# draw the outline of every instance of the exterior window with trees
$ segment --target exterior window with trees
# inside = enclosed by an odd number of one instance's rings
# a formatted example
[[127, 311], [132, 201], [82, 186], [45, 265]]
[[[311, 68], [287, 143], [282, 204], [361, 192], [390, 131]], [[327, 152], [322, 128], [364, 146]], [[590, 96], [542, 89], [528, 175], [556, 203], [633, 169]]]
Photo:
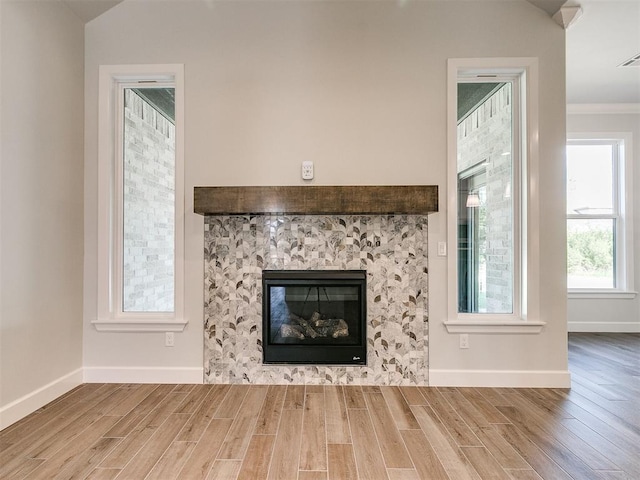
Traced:
[[624, 140], [614, 138], [585, 138], [569, 140], [567, 147], [566, 160], [567, 182], [567, 286], [570, 291], [598, 290], [603, 291], [628, 289], [628, 257], [632, 254], [626, 244], [628, 225], [625, 200], [631, 192], [625, 192], [625, 183]]

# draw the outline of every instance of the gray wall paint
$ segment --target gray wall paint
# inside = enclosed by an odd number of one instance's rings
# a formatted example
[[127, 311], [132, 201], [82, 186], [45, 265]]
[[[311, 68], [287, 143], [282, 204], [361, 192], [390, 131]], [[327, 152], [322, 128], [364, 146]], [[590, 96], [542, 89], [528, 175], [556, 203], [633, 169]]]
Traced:
[[[167, 2], [152, 8], [148, 2], [125, 2], [86, 25], [86, 174], [85, 355], [85, 366], [108, 367], [126, 366], [187, 368], [202, 365], [204, 218], [193, 214], [193, 185], [301, 185], [300, 166], [302, 160], [315, 161], [315, 184], [439, 184], [441, 212], [429, 216], [429, 252], [437, 252], [437, 241], [446, 241], [447, 169], [447, 59], [475, 57], [537, 57], [539, 61], [539, 129], [535, 134], [540, 161], [530, 205], [544, 232], [531, 232], [530, 243], [541, 252], [531, 265], [544, 274], [540, 285], [540, 317], [549, 323], [540, 335], [471, 335], [469, 350], [460, 351], [457, 336], [448, 334], [441, 323], [447, 318], [447, 258], [429, 254], [430, 368], [442, 371], [527, 372], [565, 371], [567, 366], [564, 195], [562, 160], [565, 136], [565, 31], [540, 10], [524, 1], [510, 2]], [[95, 315], [97, 176], [97, 77], [99, 64], [133, 64], [137, 63], [185, 63], [185, 212], [185, 306], [190, 326], [176, 337], [176, 347], [165, 348], [162, 334], [101, 334], [89, 323]]]
[[[632, 214], [634, 230], [632, 243], [634, 279], [634, 289], [636, 293], [640, 288], [640, 217], [640, 193], [636, 185], [640, 185], [640, 114], [632, 112], [627, 114], [613, 113], [602, 113], [602, 107], [591, 113], [573, 113], [568, 116], [567, 128], [569, 137], [573, 133], [587, 134], [612, 133], [631, 133], [633, 146], [628, 151], [632, 158], [632, 171], [628, 172], [633, 178], [632, 185], [636, 186], [633, 190]], [[615, 331], [640, 332], [640, 296], [636, 295], [631, 298], [571, 298], [568, 302], [568, 323], [570, 331], [602, 331], [606, 332]], [[614, 104], [612, 108], [617, 109]]]
[[0, 3], [2, 132], [1, 143], [2, 166], [1, 187], [1, 273], [0, 408], [41, 389], [57, 381], [82, 367], [82, 354], [83, 182], [83, 23], [60, 2], [4, 2]]

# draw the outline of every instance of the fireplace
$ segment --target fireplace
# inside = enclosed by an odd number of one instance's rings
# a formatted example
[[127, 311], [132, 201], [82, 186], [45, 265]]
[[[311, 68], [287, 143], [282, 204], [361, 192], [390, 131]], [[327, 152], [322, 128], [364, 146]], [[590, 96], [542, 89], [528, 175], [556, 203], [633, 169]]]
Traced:
[[[438, 186], [329, 186], [299, 185], [266, 187], [222, 186], [194, 188], [194, 212], [205, 215], [204, 249], [205, 267], [204, 303], [205, 341], [204, 349], [205, 383], [243, 384], [428, 385], [428, 353], [429, 335], [428, 302], [428, 213], [438, 212]], [[318, 344], [321, 340], [294, 339], [289, 343], [268, 334], [278, 328], [264, 323], [263, 302], [270, 301], [271, 293], [261, 283], [263, 271], [282, 271], [287, 274], [299, 270], [328, 272], [366, 270], [366, 289], [362, 286], [360, 330], [350, 330], [352, 345], [337, 344], [345, 338], [330, 338], [334, 346]], [[309, 298], [326, 299], [319, 285], [312, 289]], [[292, 364], [293, 351], [297, 355], [301, 349], [307, 357]], [[338, 358], [339, 349], [352, 351]]]
[[263, 270], [262, 275], [263, 297], [262, 308], [263, 330], [263, 364], [319, 364], [366, 365], [366, 270]]
[[[259, 384], [410, 385], [428, 386], [428, 351], [429, 339], [428, 306], [428, 217], [424, 215], [210, 215], [205, 218], [204, 246], [205, 270], [204, 299], [205, 343], [205, 383]], [[263, 294], [262, 275], [265, 270], [289, 272], [304, 270], [331, 273], [348, 270], [366, 270], [366, 333], [366, 365], [340, 364], [287, 364], [280, 358], [264, 364], [264, 347], [271, 348], [263, 336]], [[365, 357], [362, 347], [362, 355], [354, 353], [346, 359], [352, 361], [354, 356]]]

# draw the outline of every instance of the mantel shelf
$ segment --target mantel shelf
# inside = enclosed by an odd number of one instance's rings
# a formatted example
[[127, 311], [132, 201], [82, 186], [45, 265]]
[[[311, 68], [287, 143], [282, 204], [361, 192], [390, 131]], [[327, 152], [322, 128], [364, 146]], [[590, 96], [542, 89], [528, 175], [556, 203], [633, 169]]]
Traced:
[[203, 215], [279, 214], [337, 215], [344, 214], [407, 214], [422, 215], [438, 212], [438, 185], [386, 186], [312, 186], [246, 186], [214, 187], [194, 186], [194, 212]]

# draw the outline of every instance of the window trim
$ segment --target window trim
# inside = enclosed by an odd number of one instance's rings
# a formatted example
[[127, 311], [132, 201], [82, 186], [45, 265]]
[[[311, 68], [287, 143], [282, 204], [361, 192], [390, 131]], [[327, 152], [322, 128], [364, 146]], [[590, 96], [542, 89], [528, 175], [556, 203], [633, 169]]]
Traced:
[[[539, 267], [537, 263], [526, 260], [539, 258], [539, 242], [528, 242], [528, 232], [539, 232], [539, 195], [537, 190], [538, 180], [538, 58], [464, 58], [448, 60], [448, 123], [447, 127], [448, 139], [448, 207], [447, 230], [448, 255], [447, 306], [447, 319], [443, 322], [449, 333], [540, 333], [547, 322], [540, 320], [539, 303]], [[514, 233], [520, 237], [514, 248], [514, 312], [510, 314], [466, 314], [458, 312], [458, 278], [457, 251], [457, 176], [457, 86], [459, 78], [472, 75], [492, 75], [519, 76], [519, 91], [524, 93], [524, 102], [518, 99], [521, 109], [517, 118], [521, 123], [515, 127], [521, 132], [520, 139], [514, 139], [513, 148], [520, 152], [521, 161], [514, 164], [514, 178], [519, 180], [521, 194], [516, 195], [516, 186], [512, 184], [512, 194], [520, 199], [520, 204], [514, 203], [514, 216], [518, 211], [520, 216], [514, 228]]]
[[[184, 67], [181, 63], [160, 65], [101, 65], [99, 69], [98, 134], [98, 279], [97, 318], [91, 322], [98, 331], [143, 332], [183, 331], [188, 322], [184, 315], [184, 118]], [[122, 266], [119, 259], [117, 235], [121, 228], [117, 223], [119, 204], [119, 198], [117, 156], [118, 134], [116, 127], [121, 123], [118, 119], [117, 95], [121, 84], [141, 81], [171, 82], [175, 89], [175, 205], [174, 312], [124, 312], [118, 301], [121, 297], [122, 285]]]
[[[633, 217], [633, 164], [631, 151], [633, 153], [632, 136], [631, 132], [569, 132], [567, 136], [567, 144], [574, 143], [580, 144], [591, 143], [618, 143], [616, 163], [613, 168], [616, 176], [616, 197], [614, 201], [617, 207], [616, 236], [616, 287], [608, 289], [596, 288], [567, 288], [568, 299], [634, 299], [638, 293], [635, 289], [634, 282]], [[570, 218], [569, 214], [565, 215]]]

